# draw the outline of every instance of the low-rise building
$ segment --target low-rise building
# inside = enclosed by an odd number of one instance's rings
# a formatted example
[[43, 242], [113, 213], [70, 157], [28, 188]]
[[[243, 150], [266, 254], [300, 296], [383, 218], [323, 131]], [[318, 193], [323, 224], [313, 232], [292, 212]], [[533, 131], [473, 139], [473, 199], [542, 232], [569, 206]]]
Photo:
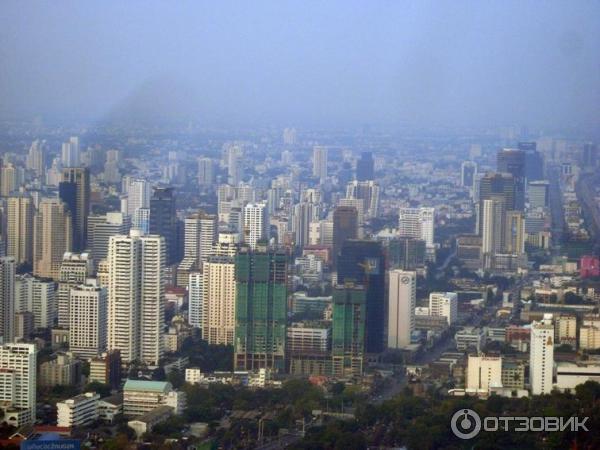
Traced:
[[52, 387], [57, 385], [70, 386], [79, 384], [81, 377], [81, 370], [82, 368], [81, 361], [77, 359], [70, 353], [59, 353], [55, 358], [40, 365], [38, 382], [40, 386], [47, 387]]
[[98, 418], [103, 421], [109, 423], [113, 423], [116, 417], [117, 417], [123, 413], [123, 394], [118, 394], [112, 396], [103, 398], [98, 401]]
[[128, 379], [124, 385], [123, 394], [123, 412], [126, 417], [133, 417], [140, 416], [151, 411], [159, 406], [166, 405], [171, 406], [176, 414], [181, 414], [185, 406], [185, 393], [173, 389], [171, 383], [158, 381], [134, 380]]
[[459, 331], [455, 335], [455, 339], [457, 350], [461, 351], [465, 351], [470, 348], [475, 349], [478, 353], [482, 347], [483, 339], [483, 332], [480, 328], [470, 327], [466, 327]]
[[61, 402], [57, 402], [57, 425], [63, 427], [76, 427], [85, 426], [92, 423], [98, 419], [98, 403], [100, 396], [93, 392], [87, 392]]
[[174, 412], [172, 408], [168, 406], [159, 406], [127, 422], [127, 425], [134, 430], [138, 439], [145, 433], [150, 432], [158, 424], [168, 419]]
[[562, 362], [557, 364], [556, 371], [556, 387], [560, 390], [568, 390], [573, 389], [578, 385], [585, 383], [587, 381], [593, 381], [600, 382], [600, 365], [596, 364], [579, 364]]

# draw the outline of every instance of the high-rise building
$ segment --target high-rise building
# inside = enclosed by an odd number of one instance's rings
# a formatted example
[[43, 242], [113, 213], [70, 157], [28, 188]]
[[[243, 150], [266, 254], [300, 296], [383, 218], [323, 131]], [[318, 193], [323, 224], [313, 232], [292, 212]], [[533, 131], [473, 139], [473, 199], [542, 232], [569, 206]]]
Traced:
[[505, 247], [505, 233], [506, 219], [505, 221], [506, 207], [505, 200], [502, 196], [483, 200], [482, 217], [482, 253], [484, 260], [484, 267], [491, 268], [493, 258], [495, 254], [503, 252]]
[[6, 238], [7, 244], [6, 255], [14, 257], [16, 264], [33, 264], [33, 226], [34, 212], [33, 199], [29, 196], [22, 194], [9, 197], [7, 203], [7, 207], [6, 228], [7, 226]]
[[310, 223], [317, 219], [318, 219], [318, 206], [312, 203], [304, 201], [299, 203], [294, 206], [294, 219], [293, 223], [295, 235], [295, 245], [302, 249], [304, 246], [308, 245], [309, 237]]
[[45, 140], [36, 139], [31, 145], [26, 159], [26, 168], [32, 171], [38, 179], [43, 182], [45, 174], [45, 153], [47, 145]]
[[531, 394], [536, 395], [547, 394], [551, 392], [553, 387], [554, 355], [554, 326], [551, 314], [545, 314], [543, 320], [532, 322], [531, 327], [530, 360], [530, 376]]
[[399, 209], [399, 231], [398, 233], [400, 237], [405, 237], [424, 240], [428, 249], [434, 248], [435, 212], [434, 208], [429, 207], [413, 208], [406, 208], [404, 207]]
[[528, 205], [530, 210], [535, 209], [543, 209], [549, 207], [549, 182], [545, 180], [538, 180], [536, 181], [532, 181], [528, 183], [527, 193]]
[[95, 279], [88, 279], [85, 283], [71, 289], [70, 294], [69, 329], [69, 348], [71, 352], [80, 357], [89, 358], [101, 355], [106, 350], [107, 324], [107, 293], [106, 288], [100, 287]]
[[173, 265], [178, 259], [177, 232], [177, 220], [174, 189], [170, 187], [163, 188], [155, 186], [153, 194], [150, 200], [150, 214], [149, 233], [155, 235], [159, 235], [164, 237], [166, 247], [167, 265]]
[[379, 208], [379, 197], [380, 189], [378, 183], [372, 180], [368, 181], [359, 181], [355, 180], [347, 183], [346, 198], [363, 200], [363, 205], [365, 217], [374, 218], [372, 217], [377, 217]]
[[203, 290], [204, 286], [203, 279], [203, 274], [200, 272], [193, 272], [189, 274], [188, 289], [188, 295], [189, 299], [188, 322], [193, 327], [201, 328], [203, 319], [203, 308], [204, 294]]
[[112, 149], [106, 151], [106, 158], [104, 166], [104, 180], [108, 183], [116, 184], [121, 182], [122, 177], [120, 171], [121, 155], [119, 150]]
[[72, 241], [73, 237], [71, 212], [65, 203], [55, 198], [44, 199], [40, 202], [38, 211], [34, 221], [34, 266], [33, 264], [34, 275], [42, 277], [46, 277], [57, 279], [62, 261], [63, 253], [72, 251]]
[[537, 150], [537, 146], [536, 142], [518, 142], [518, 149], [525, 153], [525, 175], [528, 182], [540, 180], [544, 179], [544, 162], [542, 156]]
[[523, 211], [507, 211], [505, 218], [506, 223], [505, 228], [504, 247], [503, 252], [507, 254], [521, 255], [525, 253], [525, 217]]
[[70, 293], [73, 288], [85, 283], [86, 279], [92, 275], [93, 268], [91, 259], [87, 253], [80, 253], [64, 252], [59, 270], [58, 279], [58, 290], [57, 294], [58, 300], [58, 326], [62, 328], [68, 328], [70, 321]]
[[514, 180], [515, 194], [515, 201], [513, 209], [520, 210], [524, 210], [525, 190], [525, 180], [526, 176], [525, 169], [525, 153], [523, 150], [515, 149], [501, 149], [497, 155], [497, 171], [501, 173], [506, 173], [512, 175]]
[[411, 238], [395, 238], [388, 241], [387, 246], [387, 259], [390, 269], [414, 270], [419, 267], [424, 267], [426, 260], [426, 244], [424, 240]]
[[466, 389], [478, 392], [484, 392], [489, 393], [491, 387], [502, 387], [502, 357], [498, 356], [473, 355], [469, 355], [468, 360], [466, 383]]
[[[87, 241], [87, 221], [90, 209], [90, 176], [89, 169], [80, 167], [67, 167], [63, 169], [63, 180], [59, 185], [60, 198], [67, 204], [71, 212], [73, 232], [73, 249], [76, 251], [81, 251], [85, 249]], [[69, 184], [68, 194], [63, 199], [61, 186], [62, 188], [63, 184]], [[73, 189], [75, 195], [72, 194]]]
[[477, 172], [477, 163], [470, 161], [464, 161], [461, 165], [461, 186], [466, 187], [470, 189], [473, 188], [475, 179]]
[[287, 310], [287, 271], [285, 254], [271, 251], [267, 246], [259, 245], [255, 250], [246, 245], [241, 247], [235, 261], [236, 294], [235, 313], [236, 320], [234, 346], [234, 366], [236, 370], [253, 370], [263, 368], [269, 368], [280, 371], [285, 370], [285, 349]]
[[515, 181], [513, 175], [506, 173], [497, 173], [489, 172], [482, 176], [479, 182], [477, 210], [477, 233], [481, 235], [483, 223], [482, 219], [483, 201], [493, 198], [504, 197], [505, 210], [515, 210]]
[[184, 257], [177, 269], [177, 284], [180, 286], [188, 286], [190, 273], [200, 270], [202, 261], [206, 260], [212, 253], [213, 246], [216, 241], [218, 228], [217, 216], [208, 214], [203, 211], [200, 211], [187, 217], [184, 222]]
[[61, 158], [63, 167], [76, 167], [80, 166], [80, 146], [78, 137], [70, 137], [69, 141], [62, 144]]
[[328, 148], [323, 146], [315, 146], [313, 149], [313, 177], [318, 178], [321, 185], [326, 180], [327, 176], [328, 152]]
[[210, 344], [234, 345], [235, 321], [236, 283], [234, 258], [227, 256], [214, 256], [202, 263], [202, 316], [201, 320], [202, 338]]
[[445, 317], [449, 326], [456, 322], [458, 315], [458, 297], [456, 293], [452, 292], [432, 292], [429, 296], [429, 316]]
[[228, 173], [228, 184], [232, 186], [237, 186], [243, 179], [243, 169], [242, 165], [243, 151], [243, 146], [236, 144], [227, 144], [225, 148], [226, 158], [226, 162]]
[[34, 277], [28, 274], [21, 274], [16, 276], [15, 283], [15, 312], [30, 312], [34, 316], [34, 329], [47, 329], [53, 327], [55, 323], [57, 311], [56, 294], [56, 288], [55, 283], [52, 279]]
[[88, 217], [88, 247], [91, 251], [91, 256], [96, 263], [106, 258], [108, 254], [108, 245], [110, 236], [121, 234], [128, 234], [131, 227], [131, 222], [130, 217], [121, 212], [109, 212], [104, 215], [93, 215]]
[[36, 356], [36, 348], [34, 344], [18, 343], [6, 343], [0, 346], [0, 397], [7, 407], [20, 408], [28, 411], [27, 417], [22, 422], [27, 424], [31, 424], [35, 423], [36, 417], [36, 381], [37, 377]]
[[343, 377], [362, 376], [365, 356], [365, 346], [367, 303], [365, 287], [349, 282], [341, 285], [336, 285], [333, 290], [332, 321], [332, 366], [333, 375], [337, 377]]
[[203, 158], [198, 158], [198, 173], [197, 177], [198, 185], [202, 187], [211, 186], [214, 182], [214, 164], [212, 159], [205, 157], [201, 157]]
[[150, 230], [150, 208], [137, 208], [134, 213], [132, 219], [132, 223], [131, 228], [136, 229], [145, 234], [149, 234]]
[[6, 163], [0, 167], [0, 196], [7, 197], [13, 193], [21, 185], [22, 179], [18, 166], [17, 168], [11, 163]]
[[3, 342], [10, 342], [14, 338], [15, 292], [15, 279], [16, 267], [14, 257], [0, 257], [0, 336], [2, 336]]
[[244, 237], [244, 243], [248, 244], [250, 248], [255, 249], [259, 241], [268, 240], [270, 236], [269, 229], [270, 228], [266, 204], [264, 203], [248, 203], [243, 210], [243, 217], [244, 225], [243, 229]]
[[360, 157], [356, 163], [356, 181], [363, 181], [374, 180], [374, 162], [373, 157], [371, 152], [362, 152]]
[[366, 353], [378, 353], [384, 350], [385, 295], [385, 261], [380, 242], [354, 239], [344, 241], [338, 262], [337, 283], [342, 284], [350, 281], [364, 286], [366, 299], [366, 318], [365, 349]]
[[[358, 238], [358, 213], [355, 207], [338, 206], [334, 211], [333, 216], [332, 230], [333, 252], [333, 257], [334, 267], [337, 267], [338, 258], [344, 242], [349, 239], [354, 239]], [[321, 232], [322, 241], [324, 232], [322, 223]]]
[[150, 208], [150, 183], [146, 180], [137, 178], [137, 179], [124, 178], [123, 179], [127, 196], [126, 207], [125, 213], [133, 218], [136, 210], [140, 208]]
[[166, 263], [166, 254], [164, 238], [156, 235], [143, 236], [138, 230], [131, 230], [129, 236], [119, 235], [110, 237], [108, 261], [109, 265], [108, 322], [108, 350], [119, 350], [123, 361], [128, 363], [139, 361], [149, 365], [157, 365], [163, 354], [164, 301], [164, 271]]
[[388, 330], [387, 347], [391, 349], [399, 349], [410, 345], [411, 341], [411, 334], [414, 330], [415, 324], [416, 288], [416, 283], [417, 277], [415, 272], [399, 270], [398, 269], [389, 271], [388, 310]]

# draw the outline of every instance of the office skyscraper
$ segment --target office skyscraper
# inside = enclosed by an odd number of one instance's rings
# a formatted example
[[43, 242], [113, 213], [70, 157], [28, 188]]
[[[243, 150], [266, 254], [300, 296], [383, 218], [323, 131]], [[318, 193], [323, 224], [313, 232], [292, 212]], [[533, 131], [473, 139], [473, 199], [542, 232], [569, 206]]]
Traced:
[[269, 368], [279, 371], [285, 370], [285, 351], [287, 308], [287, 274], [285, 254], [271, 251], [267, 246], [260, 245], [254, 251], [248, 246], [242, 246], [235, 260], [236, 294], [235, 314], [236, 318], [234, 350], [235, 354], [234, 366], [236, 370], [255, 370], [261, 368]]
[[3, 342], [10, 342], [14, 337], [15, 309], [15, 281], [16, 267], [14, 257], [0, 257], [0, 336], [2, 336]]
[[164, 238], [156, 235], [142, 236], [138, 230], [131, 230], [129, 235], [110, 236], [108, 261], [109, 265], [108, 320], [108, 350], [120, 350], [122, 360], [129, 363], [139, 361], [152, 366], [157, 365], [163, 354], [164, 301], [164, 271], [166, 263], [166, 254]]
[[357, 160], [356, 167], [356, 181], [363, 181], [374, 180], [374, 162], [373, 157], [371, 152], [362, 152], [361, 157]]
[[80, 167], [68, 167], [63, 169], [63, 180], [59, 185], [59, 193], [61, 200], [67, 204], [71, 212], [73, 232], [73, 249], [80, 252], [86, 248], [87, 238], [87, 221], [90, 209], [90, 176], [89, 169]]
[[525, 171], [525, 152], [518, 149], [501, 149], [497, 155], [497, 171], [501, 173], [507, 173], [512, 175], [514, 180], [515, 196], [514, 210], [524, 210], [525, 190], [525, 180], [526, 176]]
[[72, 237], [73, 239], [71, 213], [67, 205], [58, 199], [54, 198], [50, 199], [44, 199], [40, 202], [38, 212], [35, 218], [34, 225], [34, 275], [42, 277], [46, 277], [57, 279], [62, 261], [63, 253], [72, 251]]
[[366, 292], [364, 286], [348, 282], [342, 285], [336, 285], [333, 290], [332, 321], [332, 357], [333, 375], [337, 377], [344, 377], [361, 376], [363, 372], [365, 350], [367, 305]]
[[155, 187], [150, 202], [149, 232], [150, 234], [163, 236], [165, 240], [167, 260], [167, 265], [172, 265], [178, 260], [177, 234], [177, 220], [174, 189], [170, 187], [163, 188]]
[[267, 211], [266, 203], [248, 203], [243, 210], [243, 219], [244, 225], [243, 229], [244, 239], [244, 243], [248, 244], [250, 248], [255, 249], [259, 241], [269, 240], [270, 235], [269, 231], [270, 227]]
[[470, 189], [472, 189], [474, 184], [475, 177], [477, 173], [477, 163], [470, 161], [464, 161], [461, 165], [461, 185]]
[[544, 162], [542, 156], [537, 150], [537, 146], [536, 142], [518, 142], [518, 149], [525, 153], [525, 176], [528, 182], [541, 180], [544, 179]]
[[366, 298], [366, 319], [365, 352], [370, 353], [378, 353], [383, 351], [384, 345], [385, 297], [385, 261], [380, 242], [361, 240], [348, 240], [343, 244], [338, 263], [337, 280], [339, 285], [350, 281], [364, 286]]
[[334, 210], [333, 217], [333, 257], [334, 267], [337, 267], [338, 258], [344, 242], [349, 239], [356, 239], [358, 236], [358, 213], [355, 207], [339, 206]]
[[315, 146], [313, 149], [313, 177], [318, 178], [321, 185], [326, 180], [327, 176], [328, 152], [327, 147], [321, 146]]
[[545, 314], [541, 321], [535, 321], [531, 323], [530, 362], [530, 376], [531, 394], [536, 395], [547, 394], [551, 392], [553, 387], [554, 349], [554, 341], [555, 329], [551, 314]]
[[7, 197], [13, 193], [21, 184], [22, 178], [18, 167], [16, 167], [11, 163], [5, 163], [0, 168], [0, 196]]
[[318, 220], [317, 205], [309, 202], [300, 202], [294, 206], [294, 222], [293, 222], [295, 237], [295, 244], [300, 248], [302, 248], [308, 244], [310, 223], [317, 219]]
[[411, 334], [414, 330], [415, 323], [416, 291], [416, 273], [414, 272], [399, 270], [390, 270], [389, 275], [388, 319], [388, 326], [387, 347], [391, 349], [399, 349], [410, 345], [411, 341]]
[[7, 230], [6, 234], [7, 246], [6, 254], [15, 258], [16, 265], [25, 263], [29, 264], [33, 264], [33, 230], [34, 212], [33, 199], [29, 196], [22, 194], [18, 194], [8, 198], [7, 205]]
[[107, 293], [106, 288], [100, 287], [95, 279], [88, 279], [85, 284], [78, 285], [70, 290], [69, 333], [69, 350], [79, 357], [88, 358], [99, 356], [106, 349], [107, 317]]
[[482, 235], [483, 219], [483, 201], [493, 198], [503, 197], [505, 206], [505, 210], [515, 210], [515, 185], [514, 178], [511, 174], [505, 173], [499, 173], [489, 172], [481, 177], [479, 184], [477, 211], [477, 223], [476, 228], [478, 234]]
[[539, 180], [537, 181], [532, 181], [528, 183], [527, 195], [529, 208], [530, 210], [535, 209], [543, 209], [549, 207], [549, 182], [545, 180]]

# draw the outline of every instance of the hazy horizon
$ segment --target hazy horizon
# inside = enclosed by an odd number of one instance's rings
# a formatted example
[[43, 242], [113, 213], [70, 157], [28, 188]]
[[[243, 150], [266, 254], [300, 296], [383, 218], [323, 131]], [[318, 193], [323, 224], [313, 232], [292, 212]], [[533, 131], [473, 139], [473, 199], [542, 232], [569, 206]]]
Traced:
[[468, 126], [521, 124], [533, 127], [597, 127], [600, 123], [600, 2], [382, 2], [158, 2], [7, 2], [0, 5], [0, 117], [76, 117], [97, 121], [150, 121], [192, 119], [211, 124], [281, 124], [333, 126], [368, 123], [390, 125], [398, 124]]

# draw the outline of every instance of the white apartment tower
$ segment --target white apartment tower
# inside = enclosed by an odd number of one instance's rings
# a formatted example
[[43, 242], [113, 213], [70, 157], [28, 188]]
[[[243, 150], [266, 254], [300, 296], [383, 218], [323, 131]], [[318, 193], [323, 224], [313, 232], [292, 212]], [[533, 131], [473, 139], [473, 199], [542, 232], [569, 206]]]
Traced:
[[62, 144], [61, 154], [62, 166], [65, 167], [80, 167], [80, 152], [79, 137], [70, 137], [69, 141]]
[[530, 377], [531, 393], [534, 395], [546, 394], [551, 392], [553, 387], [554, 351], [554, 328], [552, 314], [545, 314], [541, 321], [535, 321], [531, 323], [530, 362]]
[[124, 362], [140, 361], [150, 365], [157, 365], [163, 353], [164, 299], [164, 270], [166, 262], [164, 237], [154, 235], [143, 236], [139, 230], [131, 230], [130, 235], [110, 236], [108, 261], [109, 269], [108, 318], [108, 350], [120, 350]]
[[210, 344], [218, 344], [233, 345], [234, 341], [235, 321], [235, 301], [236, 295], [235, 266], [233, 258], [225, 256], [216, 256], [203, 263], [202, 274], [203, 278], [202, 285], [203, 289], [202, 312], [202, 337]]
[[429, 207], [413, 208], [403, 208], [405, 207], [399, 209], [399, 236], [424, 240], [428, 248], [434, 248], [434, 230], [435, 212], [434, 208]]
[[0, 346], [0, 398], [5, 405], [25, 409], [30, 411], [30, 418], [29, 423], [35, 423], [36, 415], [36, 349], [34, 344], [16, 343], [6, 343]]
[[265, 203], [248, 203], [244, 208], [243, 213], [244, 231], [244, 242], [249, 245], [251, 249], [255, 249], [258, 241], [269, 239], [269, 224], [267, 212], [267, 208]]
[[136, 210], [140, 208], [150, 208], [151, 184], [146, 180], [137, 178], [139, 179], [130, 179], [127, 188], [127, 203], [126, 201], [127, 208], [125, 212], [131, 217], [133, 217]]
[[70, 350], [76, 355], [85, 358], [96, 357], [106, 350], [107, 318], [107, 290], [99, 285], [95, 279], [88, 279], [85, 283], [70, 289], [69, 346]]
[[93, 268], [91, 259], [87, 253], [80, 253], [65, 252], [63, 257], [59, 272], [58, 281], [58, 291], [57, 295], [58, 299], [58, 325], [62, 328], [68, 328], [70, 323], [70, 293], [71, 289], [85, 283], [86, 279], [92, 275]]
[[446, 317], [448, 325], [452, 325], [457, 320], [458, 312], [458, 298], [456, 293], [452, 292], [431, 292], [429, 298], [429, 314], [433, 316]]
[[33, 314], [34, 320], [34, 325], [36, 329], [53, 327], [57, 312], [55, 284], [54, 280], [34, 277], [28, 274], [16, 275], [15, 286], [15, 311], [20, 313], [29, 312]]
[[416, 302], [416, 272], [405, 271], [401, 270], [390, 270], [389, 275], [388, 323], [388, 348], [397, 349], [408, 346], [411, 342], [411, 334], [414, 329], [414, 318]]

